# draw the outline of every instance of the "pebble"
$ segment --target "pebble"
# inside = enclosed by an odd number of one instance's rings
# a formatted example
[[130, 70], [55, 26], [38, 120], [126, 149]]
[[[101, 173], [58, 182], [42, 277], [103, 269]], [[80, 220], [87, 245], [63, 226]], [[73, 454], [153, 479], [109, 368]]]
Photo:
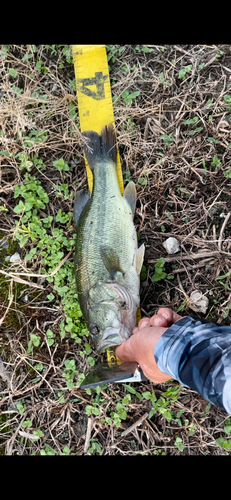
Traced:
[[168, 254], [172, 254], [176, 253], [180, 251], [180, 247], [179, 243], [177, 239], [173, 237], [169, 237], [163, 244], [163, 246], [167, 252]]
[[193, 311], [198, 312], [202, 312], [200, 313], [206, 314], [209, 303], [207, 296], [203, 295], [200, 291], [196, 290], [195, 290], [191, 293], [190, 298], [190, 307]]
[[16, 263], [14, 264], [21, 262], [21, 258], [18, 252], [16, 252], [9, 258], [11, 259], [9, 259], [11, 263]]

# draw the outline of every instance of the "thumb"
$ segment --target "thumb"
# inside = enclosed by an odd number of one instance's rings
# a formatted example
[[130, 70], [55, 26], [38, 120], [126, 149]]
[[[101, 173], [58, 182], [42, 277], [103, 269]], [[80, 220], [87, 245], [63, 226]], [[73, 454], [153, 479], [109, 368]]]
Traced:
[[116, 349], [116, 356], [122, 361], [138, 361], [136, 358], [135, 352], [134, 345], [135, 336], [133, 334], [128, 340], [119, 345]]

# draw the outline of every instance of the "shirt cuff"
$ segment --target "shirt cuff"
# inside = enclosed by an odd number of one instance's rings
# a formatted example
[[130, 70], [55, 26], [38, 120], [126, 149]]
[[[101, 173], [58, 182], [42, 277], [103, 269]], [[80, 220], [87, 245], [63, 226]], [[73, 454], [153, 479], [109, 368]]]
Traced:
[[176, 322], [170, 327], [165, 331], [158, 341], [155, 347], [154, 357], [159, 369], [164, 373], [179, 381], [179, 382], [183, 384], [183, 382], [180, 378], [179, 373], [179, 366], [181, 357], [187, 343], [192, 334], [191, 329], [187, 328], [194, 325], [195, 321], [191, 315], [186, 317], [182, 318]]

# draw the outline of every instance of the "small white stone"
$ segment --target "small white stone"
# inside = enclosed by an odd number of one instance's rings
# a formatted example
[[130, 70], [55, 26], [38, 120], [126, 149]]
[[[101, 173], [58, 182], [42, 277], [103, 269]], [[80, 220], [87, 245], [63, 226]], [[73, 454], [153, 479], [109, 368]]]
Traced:
[[10, 258], [10, 262], [12, 263], [16, 263], [14, 264], [21, 262], [21, 258], [18, 252], [15, 252]]
[[173, 254], [179, 252], [180, 248], [180, 247], [179, 243], [177, 239], [173, 237], [169, 237], [163, 244], [163, 246], [167, 252], [169, 254]]
[[200, 313], [206, 314], [207, 309], [209, 304], [209, 302], [208, 298], [199, 291], [197, 290], [195, 290], [191, 293], [190, 298], [190, 307], [193, 311], [198, 312], [202, 312]]

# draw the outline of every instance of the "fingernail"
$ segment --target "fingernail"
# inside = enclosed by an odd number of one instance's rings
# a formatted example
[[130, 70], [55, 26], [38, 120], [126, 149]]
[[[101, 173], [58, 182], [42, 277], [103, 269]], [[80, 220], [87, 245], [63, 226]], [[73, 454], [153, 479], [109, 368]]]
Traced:
[[157, 319], [155, 322], [155, 326], [159, 326], [163, 321], [163, 319], [159, 318], [161, 319]]
[[150, 325], [150, 323], [148, 322], [142, 322], [139, 328], [142, 329], [140, 328], [144, 328]]

